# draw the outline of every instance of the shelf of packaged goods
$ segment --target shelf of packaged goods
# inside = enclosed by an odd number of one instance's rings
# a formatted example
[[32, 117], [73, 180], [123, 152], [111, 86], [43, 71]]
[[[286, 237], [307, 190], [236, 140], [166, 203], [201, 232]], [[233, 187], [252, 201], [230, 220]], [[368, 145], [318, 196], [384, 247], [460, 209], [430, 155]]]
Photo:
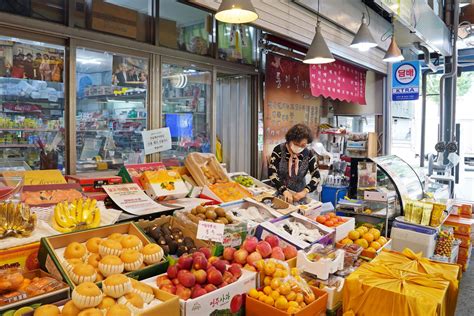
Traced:
[[146, 98], [146, 93], [138, 93], [140, 94], [122, 95], [113, 95], [115, 94], [109, 95], [101, 95], [85, 96], [78, 99], [81, 100], [94, 100], [101, 99], [112, 102], [115, 100], [108, 100], [111, 99], [117, 99], [117, 101], [129, 100], [144, 99]]
[[64, 99], [65, 98], [60, 98], [59, 97], [57, 101], [51, 101], [45, 98], [35, 99], [36, 98], [25, 97], [21, 97], [10, 95], [0, 95], [0, 102], [20, 102], [39, 103], [47, 103], [51, 104], [61, 103]]
[[97, 130], [91, 129], [89, 130], [77, 130], [77, 132], [124, 132], [135, 133], [139, 133], [142, 131], [132, 130]]
[[59, 130], [57, 129], [50, 129], [32, 128], [0, 128], [0, 131], [18, 131], [35, 132], [56, 132]]
[[35, 144], [0, 144], [0, 148], [29, 148], [38, 147]]

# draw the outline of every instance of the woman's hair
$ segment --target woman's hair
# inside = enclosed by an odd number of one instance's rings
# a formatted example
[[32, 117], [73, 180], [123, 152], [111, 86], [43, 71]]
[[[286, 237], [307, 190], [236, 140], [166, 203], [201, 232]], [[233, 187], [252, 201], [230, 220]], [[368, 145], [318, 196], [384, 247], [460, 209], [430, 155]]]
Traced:
[[311, 130], [307, 125], [303, 124], [296, 124], [288, 130], [285, 136], [286, 142], [289, 143], [290, 141], [294, 141], [299, 142], [305, 139], [309, 142], [307, 143], [312, 143], [313, 139], [312, 131]]

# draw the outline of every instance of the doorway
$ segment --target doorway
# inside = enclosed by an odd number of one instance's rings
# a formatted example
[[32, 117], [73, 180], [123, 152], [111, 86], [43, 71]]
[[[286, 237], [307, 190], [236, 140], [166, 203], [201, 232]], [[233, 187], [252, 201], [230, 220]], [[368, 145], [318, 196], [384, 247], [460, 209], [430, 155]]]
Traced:
[[252, 171], [252, 140], [253, 136], [252, 127], [252, 76], [248, 75], [237, 75], [233, 74], [217, 73], [216, 88], [216, 136], [221, 145], [222, 160], [229, 172], [245, 172], [250, 175]]

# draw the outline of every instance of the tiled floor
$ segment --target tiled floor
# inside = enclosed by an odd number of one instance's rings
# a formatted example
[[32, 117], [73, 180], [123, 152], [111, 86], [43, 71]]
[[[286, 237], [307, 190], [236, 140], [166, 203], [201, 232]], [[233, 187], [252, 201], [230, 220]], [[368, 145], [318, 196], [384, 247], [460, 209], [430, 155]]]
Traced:
[[469, 316], [474, 315], [474, 256], [472, 256], [468, 270], [464, 273], [460, 283], [460, 289], [457, 303], [456, 316]]

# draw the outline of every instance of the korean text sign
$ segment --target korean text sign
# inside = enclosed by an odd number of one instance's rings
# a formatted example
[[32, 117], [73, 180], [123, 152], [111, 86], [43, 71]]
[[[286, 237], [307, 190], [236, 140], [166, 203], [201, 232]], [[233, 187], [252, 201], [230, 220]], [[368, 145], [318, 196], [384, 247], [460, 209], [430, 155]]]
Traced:
[[416, 100], [419, 98], [420, 82], [420, 61], [404, 61], [406, 62], [394, 63], [392, 66], [392, 101], [407, 101]]
[[167, 127], [164, 128], [156, 129], [142, 132], [145, 153], [146, 155], [160, 152], [171, 149], [171, 136], [170, 129]]

